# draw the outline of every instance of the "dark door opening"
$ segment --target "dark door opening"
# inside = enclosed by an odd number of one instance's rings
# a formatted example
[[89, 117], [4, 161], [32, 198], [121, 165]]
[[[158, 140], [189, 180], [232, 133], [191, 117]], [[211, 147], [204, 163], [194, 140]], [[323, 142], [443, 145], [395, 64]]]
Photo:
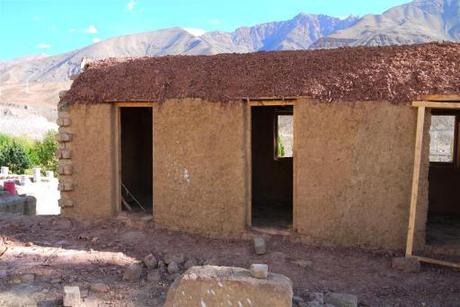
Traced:
[[141, 212], [153, 212], [153, 197], [152, 193], [153, 189], [153, 162], [152, 149], [153, 145], [152, 130], [152, 108], [146, 107], [122, 107], [120, 110], [121, 132], [121, 178], [122, 184], [121, 188], [122, 204], [122, 210]]
[[459, 125], [460, 113], [457, 111], [443, 111], [432, 110], [432, 121], [430, 131], [430, 158], [429, 173], [429, 202], [426, 235], [426, 244], [433, 246], [455, 246], [455, 248], [460, 248], [460, 159], [458, 147], [459, 141]]
[[259, 106], [251, 108], [251, 116], [252, 120], [251, 127], [252, 177], [252, 225], [259, 227], [286, 228], [292, 227], [293, 211], [293, 159], [292, 155], [293, 135], [293, 106]]

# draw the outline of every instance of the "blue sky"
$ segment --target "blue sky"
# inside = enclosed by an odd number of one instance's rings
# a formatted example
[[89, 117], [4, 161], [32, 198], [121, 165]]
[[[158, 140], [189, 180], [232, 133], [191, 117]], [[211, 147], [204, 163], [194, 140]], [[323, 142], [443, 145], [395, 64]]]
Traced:
[[320, 13], [340, 17], [351, 15], [361, 16], [370, 13], [381, 13], [390, 7], [408, 2], [408, 0], [259, 0], [230, 0], [226, 1], [208, 0], [0, 0], [0, 59], [4, 60], [34, 54], [56, 54], [82, 47], [113, 36], [148, 31], [175, 26], [198, 29], [209, 31], [218, 30], [231, 31], [242, 25], [251, 25], [265, 22], [289, 19], [301, 12], [312, 13]]

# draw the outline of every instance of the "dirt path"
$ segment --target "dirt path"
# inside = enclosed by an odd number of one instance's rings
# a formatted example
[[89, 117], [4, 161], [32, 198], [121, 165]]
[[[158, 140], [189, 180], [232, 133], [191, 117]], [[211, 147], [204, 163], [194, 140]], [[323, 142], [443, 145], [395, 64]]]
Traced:
[[[63, 285], [79, 285], [87, 306], [160, 306], [164, 300], [170, 284], [180, 273], [169, 273], [160, 263], [161, 268], [149, 271], [144, 267], [140, 280], [132, 281], [123, 280], [124, 273], [130, 265], [138, 262], [151, 253], [158, 259], [178, 258], [193, 259], [189, 262], [247, 267], [252, 263], [268, 263], [271, 271], [284, 274], [293, 280], [295, 295], [306, 298], [310, 292], [343, 292], [357, 295], [361, 306], [460, 306], [460, 272], [424, 265], [420, 273], [404, 273], [391, 269], [391, 253], [362, 251], [354, 249], [323, 248], [308, 246], [290, 241], [287, 237], [273, 236], [268, 239], [268, 254], [256, 257], [253, 250], [252, 241], [207, 239], [202, 237], [156, 229], [151, 221], [145, 219], [135, 223], [129, 218], [124, 217], [89, 225], [85, 225], [65, 218], [40, 216], [42, 217], [0, 217], [0, 235], [4, 239], [7, 250], [0, 258], [0, 306], [49, 306], [55, 306], [62, 299]], [[304, 262], [302, 267], [295, 260], [308, 260], [312, 263]], [[184, 264], [180, 264], [180, 272], [184, 271]]]

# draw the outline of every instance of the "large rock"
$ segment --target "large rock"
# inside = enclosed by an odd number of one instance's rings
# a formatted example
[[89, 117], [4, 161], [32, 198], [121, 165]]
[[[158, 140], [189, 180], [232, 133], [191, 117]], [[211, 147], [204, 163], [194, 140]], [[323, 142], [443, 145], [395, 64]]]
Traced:
[[233, 267], [203, 266], [196, 266], [189, 269], [179, 278], [170, 287], [164, 307], [199, 306], [220, 306], [223, 304], [226, 306], [268, 306], [291, 307], [293, 294], [292, 287], [292, 283], [289, 278], [280, 274], [270, 273], [267, 279], [259, 279], [251, 277], [250, 271], [246, 269]]

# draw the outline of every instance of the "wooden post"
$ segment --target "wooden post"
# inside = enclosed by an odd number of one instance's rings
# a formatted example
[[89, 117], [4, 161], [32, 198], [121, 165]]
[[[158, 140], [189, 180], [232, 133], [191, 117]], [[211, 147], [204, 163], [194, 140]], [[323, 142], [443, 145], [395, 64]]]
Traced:
[[414, 164], [412, 182], [412, 188], [410, 205], [409, 220], [407, 236], [406, 247], [406, 256], [412, 256], [414, 243], [415, 223], [416, 217], [417, 205], [419, 186], [420, 172], [422, 152], [423, 138], [425, 119], [425, 112], [426, 108], [423, 106], [419, 106], [418, 109], [417, 121], [416, 136], [415, 148], [414, 155]]

